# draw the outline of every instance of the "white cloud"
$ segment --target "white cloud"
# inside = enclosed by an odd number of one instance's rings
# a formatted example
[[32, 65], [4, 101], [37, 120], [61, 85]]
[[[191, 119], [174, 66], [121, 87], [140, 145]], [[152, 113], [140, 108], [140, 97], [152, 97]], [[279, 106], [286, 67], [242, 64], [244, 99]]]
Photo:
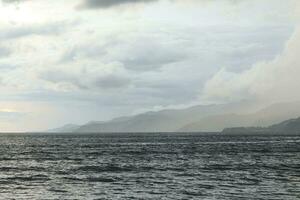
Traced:
[[109, 8], [111, 7], [129, 4], [146, 3], [154, 2], [158, 0], [84, 0], [80, 6], [79, 4], [79, 8], [82, 9], [98, 9]]
[[249, 69], [240, 73], [229, 72], [223, 69], [213, 76], [213, 78], [207, 82], [203, 94], [203, 98], [214, 100], [218, 100], [225, 101], [242, 98], [255, 98], [261, 101], [273, 102], [292, 101], [300, 100], [300, 94], [297, 92], [300, 85], [299, 72], [300, 74], [300, 60], [298, 53], [300, 50], [300, 31], [297, 29], [285, 46], [284, 51], [273, 60], [268, 62], [259, 62]]
[[38, 78], [49, 82], [53, 85], [55, 89], [70, 90], [78, 89], [83, 90], [89, 90], [93, 91], [104, 90], [120, 89], [128, 87], [130, 83], [130, 79], [125, 71], [121, 68], [116, 65], [104, 65], [100, 63], [95, 62], [89, 63], [81, 63], [76, 65], [79, 66], [75, 68], [75, 64], [72, 65], [73, 68], [68, 68], [61, 66], [61, 68], [53, 69], [49, 69], [38, 72]]
[[[273, 90], [269, 85], [277, 86], [273, 79], [277, 80], [279, 75], [268, 77], [263, 72], [273, 73], [274, 68], [260, 66], [270, 66], [271, 61], [281, 52], [286, 39], [290, 36], [294, 21], [290, 19], [292, 0], [282, 5], [282, 1], [274, 0], [255, 1], [246, 0], [235, 3], [231, 1], [185, 1], [154, 1], [139, 8], [126, 6], [122, 9], [112, 6], [108, 9], [99, 9], [87, 12], [75, 8], [82, 0], [74, 1], [32, 0], [23, 4], [1, 5], [0, 16], [9, 16], [0, 18], [0, 89], [2, 94], [0, 101], [18, 101], [29, 104], [39, 118], [44, 118], [43, 126], [52, 125], [63, 122], [83, 123], [89, 120], [100, 120], [121, 115], [134, 113], [138, 110], [149, 110], [155, 107], [163, 108], [172, 105], [186, 105], [198, 100], [198, 95], [206, 84], [204, 91], [206, 99], [231, 100], [255, 96], [264, 96], [260, 93]], [[25, 116], [21, 126], [24, 128], [30, 117]], [[37, 109], [33, 109], [35, 102], [43, 102]], [[285, 80], [282, 84], [287, 86], [289, 80]], [[286, 72], [278, 70], [281, 76]], [[264, 89], [260, 86], [264, 82]], [[287, 59], [293, 60], [294, 56]]]

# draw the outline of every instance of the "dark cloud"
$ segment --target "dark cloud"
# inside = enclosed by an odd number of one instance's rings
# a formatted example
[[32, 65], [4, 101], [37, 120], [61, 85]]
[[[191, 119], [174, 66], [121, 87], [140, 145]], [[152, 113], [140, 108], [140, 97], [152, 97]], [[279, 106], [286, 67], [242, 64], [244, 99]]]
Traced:
[[59, 63], [66, 63], [74, 61], [83, 57], [91, 58], [95, 59], [107, 54], [106, 53], [105, 46], [88, 44], [90, 45], [81, 45], [71, 48], [65, 52], [62, 56], [59, 61]]
[[[141, 100], [139, 101], [147, 102], [152, 105], [158, 102], [161, 104], [165, 105], [180, 104], [188, 102], [197, 98], [198, 93], [197, 92], [198, 88], [197, 86], [198, 82], [194, 81], [189, 81], [189, 83], [182, 84], [178, 84], [176, 81], [165, 78], [168, 81], [160, 80], [155, 80], [157, 81], [152, 83], [148, 82], [140, 83], [135, 85], [136, 87], [134, 93], [134, 95], [136, 95], [134, 99]], [[148, 97], [146, 98], [142, 98], [146, 96]]]
[[101, 89], [105, 90], [116, 89], [127, 87], [130, 83], [131, 82], [129, 78], [121, 74], [94, 74], [90, 72], [83, 72], [79, 74], [71, 73], [66, 72], [61, 70], [49, 70], [39, 73], [38, 75], [40, 79], [56, 84], [64, 83], [70, 85], [71, 85], [81, 90], [88, 90]]
[[122, 63], [126, 69], [137, 71], [150, 71], [159, 69], [167, 65], [176, 63], [187, 59], [188, 55], [188, 51], [184, 43], [181, 42], [174, 38], [167, 38], [162, 35], [158, 38], [146, 37], [140, 37], [133, 40], [129, 42], [124, 41], [120, 46], [115, 46], [113, 50], [114, 51], [118, 52], [114, 58]]
[[141, 3], [146, 3], [158, 1], [159, 0], [84, 0], [84, 2], [78, 7], [81, 9], [101, 9], [108, 8], [112, 7], [126, 4]]
[[94, 82], [96, 87], [106, 89], [117, 88], [121, 88], [130, 84], [130, 80], [126, 77], [118, 76], [120, 75], [115, 75], [111, 74], [111, 75], [100, 77], [98, 77]]
[[83, 45], [77, 45], [69, 49], [63, 54], [58, 63], [63, 64], [71, 62], [75, 62], [82, 59], [93, 59], [99, 60], [104, 63], [108, 63], [117, 62], [122, 64], [126, 69], [134, 71], [151, 71], [160, 69], [167, 65], [183, 61], [189, 57], [185, 42], [179, 41], [175, 38], [171, 38], [170, 36], [164, 36], [163, 34], [155, 38], [136, 35], [135, 34], [134, 39], [123, 37], [125, 38], [112, 39], [103, 44], [91, 43]]
[[0, 66], [0, 71], [3, 71], [1, 72], [5, 71], [9, 71], [14, 70], [20, 66], [12, 64], [5, 63], [1, 63]]
[[19, 3], [21, 1], [19, 0], [2, 0], [3, 3]]
[[63, 72], [65, 71], [58, 70], [52, 69], [54, 70], [48, 70], [40, 72], [38, 75], [40, 79], [53, 83], [68, 83], [73, 85], [81, 89], [86, 88], [83, 84], [82, 86], [80, 79], [76, 75], [69, 73]]
[[17, 4], [29, 1], [31, 0], [3, 0], [1, 1], [5, 4], [9, 4], [16, 3]]
[[[122, 5], [130, 4], [147, 3], [156, 2], [160, 0], [83, 0], [83, 2], [77, 7], [80, 9], [104, 9]], [[231, 4], [237, 4], [245, 1], [243, 0], [223, 0]], [[195, 0], [195, 2], [209, 3], [210, 2], [215, 2], [218, 0]], [[13, 0], [16, 1], [18, 0]], [[173, 1], [175, 0], [170, 0]], [[184, 2], [183, 0], [182, 2]]]
[[175, 51], [174, 52], [169, 50], [167, 51], [163, 51], [152, 49], [149, 51], [144, 52], [141, 49], [142, 53], [138, 55], [134, 55], [134, 56], [130, 58], [126, 58], [120, 61], [124, 64], [125, 68], [136, 71], [150, 71], [159, 69], [164, 66], [170, 64], [174, 63], [179, 62], [184, 59], [184, 55], [182, 55]]
[[59, 21], [61, 22], [56, 22], [43, 24], [39, 24], [28, 26], [15, 26], [8, 28], [4, 28], [0, 29], [0, 40], [6, 40], [20, 38], [33, 35], [55, 35], [64, 32], [67, 27], [73, 25], [73, 23], [69, 23], [64, 21]]
[[11, 50], [5, 47], [0, 47], [0, 59], [2, 57], [6, 57], [10, 55], [11, 54]]

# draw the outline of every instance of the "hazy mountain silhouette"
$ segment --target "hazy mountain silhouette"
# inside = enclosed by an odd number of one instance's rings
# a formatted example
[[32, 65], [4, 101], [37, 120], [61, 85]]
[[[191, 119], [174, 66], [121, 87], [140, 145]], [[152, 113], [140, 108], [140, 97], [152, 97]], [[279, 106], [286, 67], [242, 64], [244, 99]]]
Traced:
[[267, 128], [273, 131], [280, 132], [299, 132], [300, 134], [300, 117], [297, 117], [299, 118], [287, 120], [282, 122], [281, 123], [270, 126]]
[[93, 132], [178, 132], [218, 131], [221, 131], [229, 127], [267, 127], [285, 120], [300, 116], [300, 102], [282, 103], [274, 104], [258, 111], [252, 112], [249, 111], [254, 109], [252, 104], [248, 102], [240, 102], [242, 103], [215, 105], [203, 105], [195, 106], [183, 109], [171, 109], [154, 112], [148, 112], [132, 116], [127, 116], [113, 119], [109, 121], [100, 121], [102, 122], [93, 121], [81, 126], [75, 125], [69, 125], [56, 129], [51, 130], [51, 132], [80, 132], [84, 133]]
[[278, 123], [287, 119], [295, 118], [300, 116], [300, 102], [294, 102], [290, 103], [282, 103], [274, 104], [258, 111], [248, 114], [230, 114], [218, 115], [206, 117], [192, 123], [188, 124], [180, 129], [178, 130], [183, 132], [196, 131], [220, 131], [225, 128], [232, 127], [266, 127], [276, 123]]
[[58, 128], [48, 130], [47, 132], [72, 132], [80, 127], [79, 125], [71, 124], [67, 124], [63, 126]]
[[266, 127], [240, 127], [226, 128], [221, 132], [226, 133], [232, 134], [241, 133], [279, 133], [281, 134], [300, 133], [300, 117], [297, 117], [299, 118], [286, 120], [280, 123], [276, 124]]
[[172, 132], [177, 131], [181, 128], [187, 124], [197, 121], [209, 116], [213, 116], [223, 114], [230, 112], [237, 112], [240, 110], [245, 110], [250, 106], [247, 102], [243, 102], [238, 104], [206, 105], [195, 106], [184, 109], [171, 109], [154, 112], [148, 112], [140, 114], [134, 116], [117, 118], [107, 122], [94, 122], [86, 124], [75, 130], [75, 132]]

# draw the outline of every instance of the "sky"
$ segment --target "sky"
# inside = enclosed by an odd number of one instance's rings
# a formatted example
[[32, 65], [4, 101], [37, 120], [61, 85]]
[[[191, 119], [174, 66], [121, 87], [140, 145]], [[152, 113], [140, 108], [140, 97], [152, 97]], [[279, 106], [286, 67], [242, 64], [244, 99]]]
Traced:
[[271, 103], [275, 102], [300, 100], [300, 93], [296, 92], [300, 86], [300, 59], [298, 54], [300, 50], [299, 1], [294, 0], [121, 0], [1, 0], [0, 8], [0, 131], [37, 131], [60, 126], [68, 123], [81, 124], [91, 121], [101, 121], [125, 115], [131, 115], [145, 111], [186, 107], [190, 105], [217, 103], [228, 103], [246, 100]]

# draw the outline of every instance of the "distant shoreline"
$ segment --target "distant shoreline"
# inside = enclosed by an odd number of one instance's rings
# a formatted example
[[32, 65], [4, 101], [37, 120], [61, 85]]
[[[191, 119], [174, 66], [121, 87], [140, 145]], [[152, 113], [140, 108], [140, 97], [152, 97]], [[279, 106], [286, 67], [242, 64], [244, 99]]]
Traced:
[[300, 132], [273, 132], [269, 131], [263, 132], [227, 132], [222, 131], [218, 132], [98, 132], [100, 133], [93, 132], [87, 133], [81, 132], [83, 133], [73, 132], [60, 132], [62, 133], [57, 132], [53, 133], [45, 132], [0, 132], [0, 137], [3, 136], [82, 136], [93, 135], [98, 136], [96, 135], [103, 136], [120, 136], [124, 135], [131, 136], [144, 136], [148, 137], [160, 135], [181, 136], [204, 136], [202, 137], [209, 136], [296, 136], [300, 135]]

